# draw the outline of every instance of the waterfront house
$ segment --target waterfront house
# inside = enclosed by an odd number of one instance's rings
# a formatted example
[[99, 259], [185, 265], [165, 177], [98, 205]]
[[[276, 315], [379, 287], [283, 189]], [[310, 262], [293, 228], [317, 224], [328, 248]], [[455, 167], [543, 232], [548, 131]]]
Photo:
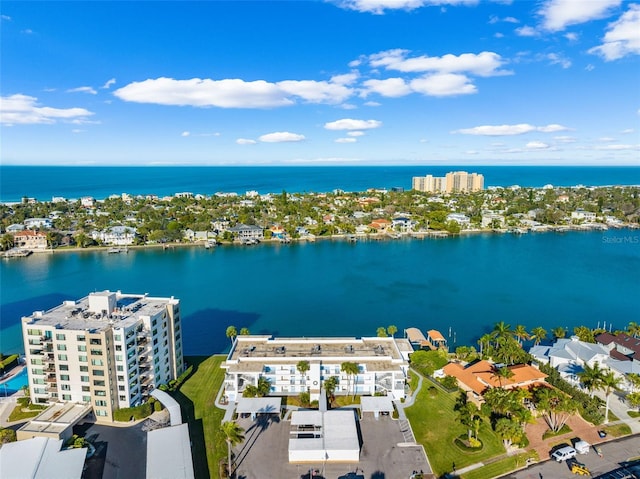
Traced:
[[136, 228], [125, 226], [114, 226], [101, 231], [93, 231], [91, 235], [94, 240], [100, 240], [104, 245], [125, 246], [134, 244], [137, 232]]
[[595, 212], [590, 212], [579, 208], [580, 209], [577, 209], [571, 213], [571, 219], [573, 220], [580, 221], [584, 221], [588, 222], [595, 221], [597, 216]]
[[[226, 372], [224, 385], [226, 398], [230, 401], [238, 401], [247, 385], [257, 386], [260, 377], [268, 379], [271, 385], [270, 394], [277, 396], [298, 395], [302, 392], [309, 392], [311, 400], [319, 400], [322, 382], [332, 376], [338, 377], [338, 386], [335, 391], [336, 395], [358, 394], [363, 395], [386, 394], [397, 400], [405, 397], [405, 381], [409, 364], [408, 359], [413, 350], [408, 340], [388, 337], [381, 338], [274, 338], [270, 336], [242, 335], [236, 338], [229, 354], [221, 366]], [[359, 372], [354, 376], [350, 376], [341, 370], [341, 365], [347, 361], [357, 364]], [[310, 369], [302, 375], [296, 366], [301, 361], [307, 361]]]
[[445, 375], [452, 376], [456, 378], [461, 389], [467, 392], [468, 398], [478, 405], [484, 401], [483, 396], [486, 391], [492, 388], [499, 387], [506, 389], [525, 388], [530, 388], [538, 386], [547, 386], [545, 379], [547, 375], [538, 370], [536, 367], [525, 364], [520, 364], [506, 367], [513, 375], [509, 378], [500, 378], [496, 373], [496, 365], [484, 360], [480, 360], [475, 362], [464, 365], [452, 362], [445, 365], [442, 371]]
[[11, 224], [6, 228], [6, 232], [12, 234], [16, 233], [21, 232], [25, 230], [25, 226], [22, 224]]
[[462, 227], [469, 227], [470, 223], [470, 218], [467, 216], [463, 214], [459, 213], [451, 213], [447, 215], [446, 220], [449, 221], [453, 221], [457, 223]]
[[481, 227], [484, 228], [490, 227], [495, 228], [502, 228], [505, 223], [505, 217], [500, 214], [489, 212], [483, 212], [481, 219]]
[[380, 233], [386, 232], [390, 229], [391, 225], [391, 221], [388, 220], [383, 218], [379, 218], [372, 221], [369, 225], [369, 227], [375, 230]]
[[251, 225], [239, 224], [235, 226], [228, 229], [234, 236], [241, 241], [254, 240], [261, 241], [264, 237], [262, 228], [255, 225]]
[[392, 219], [391, 227], [395, 230], [400, 230], [398, 231], [404, 232], [411, 231], [416, 223], [409, 218], [404, 216], [399, 216], [401, 217], [396, 217]]
[[80, 201], [83, 208], [93, 208], [95, 204], [95, 199], [92, 197], [87, 197], [89, 196], [85, 197], [82, 197]]
[[579, 384], [579, 379], [578, 374], [582, 371], [585, 364], [592, 368], [596, 362], [601, 366], [606, 367], [609, 356], [609, 352], [602, 345], [584, 342], [579, 340], [578, 336], [573, 336], [569, 338], [558, 339], [552, 346], [537, 345], [530, 348], [529, 353], [538, 361], [542, 363], [547, 364], [556, 369], [560, 372], [562, 378], [575, 385]]
[[427, 331], [427, 341], [431, 348], [432, 349], [439, 349], [448, 350], [447, 341], [444, 337], [439, 331], [434, 329]]
[[285, 239], [286, 236], [286, 232], [282, 226], [279, 225], [275, 225], [270, 228], [272, 238], [277, 239]]
[[18, 233], [14, 234], [14, 247], [19, 248], [31, 250], [43, 250], [47, 248], [47, 236], [45, 233], [29, 230], [25, 230]]
[[24, 225], [26, 229], [39, 229], [37, 228], [49, 229], [53, 227], [53, 223], [51, 218], [29, 218], [24, 220]]

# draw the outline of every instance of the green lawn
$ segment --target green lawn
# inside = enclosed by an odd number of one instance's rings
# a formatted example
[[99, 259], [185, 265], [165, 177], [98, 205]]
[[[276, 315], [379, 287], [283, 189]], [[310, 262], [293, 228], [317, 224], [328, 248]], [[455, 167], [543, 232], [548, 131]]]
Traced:
[[537, 455], [535, 451], [531, 453], [524, 453], [514, 456], [510, 456], [461, 475], [462, 479], [489, 479], [501, 476], [509, 472], [525, 466], [527, 458], [530, 457], [537, 461]]
[[457, 421], [454, 409], [455, 401], [458, 393], [446, 393], [438, 388], [428, 389], [429, 383], [423, 381], [423, 386], [418, 394], [415, 404], [405, 410], [414, 432], [417, 442], [423, 444], [434, 472], [438, 476], [451, 471], [454, 463], [457, 469], [482, 461], [505, 452], [502, 442], [491, 429], [489, 424], [483, 422], [478, 435], [483, 444], [483, 448], [479, 451], [473, 452], [464, 452], [454, 444], [454, 440], [459, 436], [467, 433], [466, 428]]
[[224, 370], [219, 367], [224, 360], [225, 356], [212, 356], [210, 357], [186, 357], [187, 362], [193, 369], [189, 377], [182, 385], [179, 390], [172, 394], [181, 405], [184, 417], [189, 423], [195, 474], [196, 479], [219, 478], [219, 461], [226, 457], [227, 448], [223, 435], [219, 430], [225, 411], [215, 406], [215, 399], [224, 379]]

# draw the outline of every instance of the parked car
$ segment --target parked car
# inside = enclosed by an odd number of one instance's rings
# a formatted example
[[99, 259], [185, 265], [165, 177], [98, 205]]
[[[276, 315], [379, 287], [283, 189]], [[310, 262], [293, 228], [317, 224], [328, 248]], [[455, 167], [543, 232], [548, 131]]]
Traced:
[[577, 455], [577, 451], [573, 447], [565, 446], [555, 451], [551, 454], [551, 458], [558, 462], [562, 462], [575, 457]]

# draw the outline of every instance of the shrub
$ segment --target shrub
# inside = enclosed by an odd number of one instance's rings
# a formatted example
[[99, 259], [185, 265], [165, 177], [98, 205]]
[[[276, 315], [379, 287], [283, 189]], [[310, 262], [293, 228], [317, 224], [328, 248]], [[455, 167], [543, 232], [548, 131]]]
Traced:
[[448, 375], [443, 378], [439, 380], [443, 387], [449, 390], [453, 390], [457, 389], [457, 384], [458, 386], [457, 380], [455, 377]]
[[152, 410], [151, 404], [147, 402], [138, 406], [129, 408], [125, 408], [114, 411], [113, 416], [115, 421], [126, 422], [132, 419], [137, 420], [142, 419], [147, 417], [151, 414]]
[[16, 433], [13, 429], [7, 428], [4, 428], [0, 429], [0, 444], [3, 444], [16, 441]]
[[153, 405], [153, 410], [157, 412], [162, 410], [163, 407], [161, 402], [160, 401], [156, 401]]

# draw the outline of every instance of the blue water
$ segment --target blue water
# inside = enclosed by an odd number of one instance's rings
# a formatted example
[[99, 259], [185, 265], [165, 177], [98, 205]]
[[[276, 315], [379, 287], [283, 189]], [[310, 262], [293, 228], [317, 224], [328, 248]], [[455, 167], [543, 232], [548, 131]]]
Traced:
[[20, 391], [22, 387], [28, 384], [28, 377], [26, 368], [23, 368], [18, 374], [12, 377], [8, 380], [0, 383], [0, 396], [7, 396], [11, 395], [16, 392]]
[[556, 167], [506, 166], [462, 166], [292, 167], [46, 167], [0, 166], [0, 201], [7, 202], [18, 201], [23, 197], [34, 197], [43, 201], [50, 201], [53, 196], [75, 199], [85, 196], [92, 196], [98, 199], [125, 192], [131, 194], [156, 194], [162, 196], [185, 191], [203, 194], [212, 194], [219, 191], [243, 194], [250, 189], [261, 193], [296, 192], [326, 192], [338, 189], [349, 191], [364, 191], [369, 188], [390, 188], [394, 187], [411, 188], [411, 177], [429, 175], [444, 176], [447, 172], [457, 170], [474, 171], [485, 175], [485, 186], [510, 186], [516, 184], [529, 187], [541, 187], [547, 184], [562, 186], [586, 185], [591, 186], [640, 184], [640, 167]]
[[266, 245], [251, 247], [186, 248], [171, 250], [137, 250], [121, 255], [93, 252], [42, 254], [0, 263], [2, 283], [0, 348], [5, 354], [21, 350], [20, 316], [58, 305], [62, 300], [79, 298], [93, 291], [107, 289], [179, 298], [182, 303], [184, 343], [186, 354], [212, 354], [227, 349], [226, 326], [248, 327], [252, 333], [285, 336], [375, 335], [377, 327], [395, 324], [401, 332], [405, 327], [436, 328], [448, 336], [451, 327], [451, 345], [473, 344], [499, 320], [514, 325], [572, 328], [580, 323], [593, 327], [606, 322], [614, 328], [623, 328], [631, 321], [640, 322], [640, 307], [637, 300], [640, 266], [640, 231], [612, 230], [605, 232], [533, 233], [526, 235], [480, 235], [434, 240], [361, 241], [355, 244], [339, 241], [318, 241], [313, 244]]

